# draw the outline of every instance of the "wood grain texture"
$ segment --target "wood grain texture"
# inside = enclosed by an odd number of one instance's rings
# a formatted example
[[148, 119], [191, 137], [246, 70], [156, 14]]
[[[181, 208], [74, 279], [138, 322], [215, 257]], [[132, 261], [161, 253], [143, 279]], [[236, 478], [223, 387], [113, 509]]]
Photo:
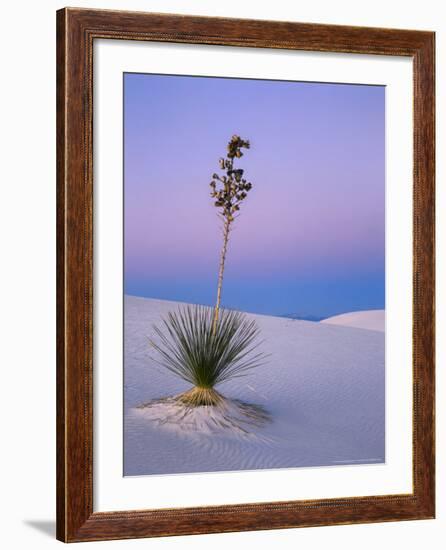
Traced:
[[[434, 455], [434, 40], [432, 32], [199, 17], [65, 8], [57, 14], [57, 538], [67, 542], [325, 525], [430, 518], [434, 517], [435, 490]], [[317, 51], [409, 56], [413, 59], [414, 75], [414, 255], [413, 391], [414, 399], [413, 432], [413, 494], [175, 509], [110, 512], [93, 512], [93, 398], [92, 387], [93, 365], [93, 204], [92, 95], [93, 41], [98, 38], [155, 41]]]

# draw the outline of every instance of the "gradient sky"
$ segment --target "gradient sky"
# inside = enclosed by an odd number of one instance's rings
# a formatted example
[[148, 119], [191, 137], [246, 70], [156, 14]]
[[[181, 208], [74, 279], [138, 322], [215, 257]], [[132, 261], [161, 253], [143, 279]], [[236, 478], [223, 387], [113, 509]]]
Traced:
[[218, 172], [218, 158], [226, 154], [226, 144], [234, 132], [251, 141], [251, 147], [237, 163], [253, 186], [235, 223], [228, 249], [222, 300], [224, 306], [246, 311], [276, 315], [292, 314], [325, 317], [349, 311], [385, 308], [385, 87], [375, 86], [136, 74], [125, 73], [124, 78], [124, 193], [125, 207], [124, 264], [125, 292], [132, 295], [212, 305], [215, 300], [221, 238], [221, 224], [209, 193], [212, 173]]

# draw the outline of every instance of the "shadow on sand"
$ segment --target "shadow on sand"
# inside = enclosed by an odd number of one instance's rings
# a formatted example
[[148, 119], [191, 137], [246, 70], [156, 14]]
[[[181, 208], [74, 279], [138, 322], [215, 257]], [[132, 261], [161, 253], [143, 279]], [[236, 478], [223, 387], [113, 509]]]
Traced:
[[258, 437], [258, 430], [267, 424], [271, 422], [271, 416], [265, 408], [259, 405], [244, 402], [237, 399], [231, 399], [221, 396], [217, 404], [196, 406], [191, 406], [183, 401], [183, 394], [176, 396], [152, 400], [137, 407], [137, 411], [141, 412], [146, 418], [157, 424], [181, 433], [194, 433], [198, 435], [209, 435], [217, 433], [225, 435], [235, 435], [243, 437]]

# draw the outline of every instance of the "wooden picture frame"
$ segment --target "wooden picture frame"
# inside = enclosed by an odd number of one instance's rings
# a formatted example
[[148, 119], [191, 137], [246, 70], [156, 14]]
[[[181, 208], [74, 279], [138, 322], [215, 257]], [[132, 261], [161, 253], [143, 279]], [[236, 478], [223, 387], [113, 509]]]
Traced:
[[[66, 8], [57, 12], [57, 539], [67, 542], [223, 532], [433, 518], [435, 505], [434, 442], [434, 36], [432, 32], [218, 18]], [[414, 124], [413, 239], [413, 493], [407, 494], [217, 506], [175, 509], [123, 510], [119, 512], [93, 512], [93, 390], [93, 148], [92, 144], [93, 106], [93, 41], [99, 39], [170, 42], [329, 52], [340, 52], [410, 57], [413, 61]]]

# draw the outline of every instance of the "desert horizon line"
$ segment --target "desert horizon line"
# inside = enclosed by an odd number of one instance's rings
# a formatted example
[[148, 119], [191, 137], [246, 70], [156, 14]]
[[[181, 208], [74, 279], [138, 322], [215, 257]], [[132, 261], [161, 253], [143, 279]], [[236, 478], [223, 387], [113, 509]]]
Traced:
[[[352, 313], [359, 313], [373, 311], [385, 311], [385, 307], [379, 308], [370, 308], [366, 309], [362, 308], [356, 309], [351, 309], [334, 313], [330, 315], [319, 315], [305, 311], [293, 311], [283, 312], [282, 314], [276, 313], [266, 313], [226, 306], [222, 305], [223, 309], [238, 311], [254, 315], [258, 315], [270, 317], [288, 318], [291, 319], [313, 322], [317, 322], [341, 315]], [[212, 308], [215, 306], [211, 303], [200, 302], [202, 303], [189, 302], [182, 300], [156, 297], [147, 295], [135, 294], [128, 292], [124, 292], [122, 296], [127, 297], [139, 298], [164, 302], [170, 302], [175, 304], [194, 305], [202, 306]]]

